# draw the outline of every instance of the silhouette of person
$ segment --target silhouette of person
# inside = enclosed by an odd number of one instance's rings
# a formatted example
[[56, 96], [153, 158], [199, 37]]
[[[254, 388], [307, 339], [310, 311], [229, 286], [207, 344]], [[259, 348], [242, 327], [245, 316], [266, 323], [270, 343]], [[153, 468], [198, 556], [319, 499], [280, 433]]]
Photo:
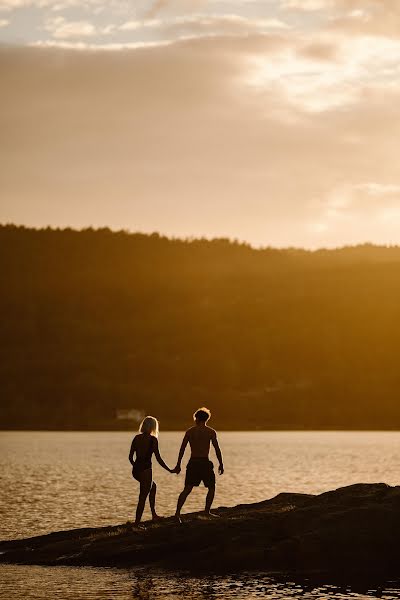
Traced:
[[[139, 434], [134, 437], [131, 446], [129, 456], [129, 460], [132, 465], [132, 475], [140, 484], [139, 498], [137, 504], [135, 526], [140, 523], [143, 513], [147, 497], [149, 497], [149, 502], [153, 520], [160, 519], [156, 512], [156, 499], [157, 487], [152, 474], [152, 455], [154, 454], [159, 464], [165, 469], [171, 473], [173, 472], [166, 464], [161, 457], [159, 450], [158, 440], [159, 426], [157, 419], [151, 416], [146, 416], [139, 428]], [[135, 453], [136, 459], [132, 460]]]
[[215, 430], [207, 426], [207, 422], [211, 416], [210, 410], [204, 407], [197, 410], [194, 414], [195, 425], [186, 431], [180, 449], [176, 467], [171, 471], [179, 474], [181, 471], [181, 464], [188, 442], [191, 449], [191, 457], [187, 465], [185, 483], [184, 488], [178, 499], [176, 512], [175, 516], [178, 522], [182, 524], [181, 515], [181, 510], [193, 487], [199, 486], [202, 481], [208, 490], [206, 498], [205, 511], [205, 515], [210, 517], [217, 516], [211, 513], [211, 507], [215, 494], [215, 476], [213, 463], [209, 460], [210, 442], [213, 444], [219, 464], [219, 473], [221, 476], [224, 472], [222, 455]]

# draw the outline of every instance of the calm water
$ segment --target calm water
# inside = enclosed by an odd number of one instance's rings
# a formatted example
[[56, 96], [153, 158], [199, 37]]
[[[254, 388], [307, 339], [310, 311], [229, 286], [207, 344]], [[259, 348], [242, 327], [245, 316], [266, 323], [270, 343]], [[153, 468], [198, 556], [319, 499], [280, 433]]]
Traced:
[[[131, 438], [128, 432], [1, 432], [0, 437], [0, 539], [10, 539], [76, 527], [116, 524], [133, 518], [138, 485], [132, 480], [127, 459]], [[220, 443], [224, 454], [226, 473], [217, 480], [216, 507], [253, 502], [271, 497], [282, 491], [317, 493], [356, 482], [386, 482], [396, 486], [400, 481], [400, 432], [227, 432], [220, 434]], [[26, 598], [124, 598], [150, 600], [167, 596], [175, 598], [240, 598], [264, 597], [281, 599], [298, 596], [323, 598], [334, 593], [339, 597], [350, 597], [350, 592], [331, 588], [305, 590], [298, 586], [251, 579], [212, 581], [163, 578], [138, 576], [132, 572], [107, 569], [88, 569], [21, 567], [3, 567], [0, 572], [3, 581], [0, 597], [9, 599]], [[169, 474], [156, 465], [155, 478], [159, 486], [158, 507], [161, 515], [173, 514], [177, 496], [183, 484], [184, 472], [179, 476]], [[181, 433], [168, 432], [160, 434], [160, 446], [163, 457], [171, 467], [175, 464], [181, 438]], [[204, 489], [194, 491], [186, 506], [187, 511], [203, 509]], [[395, 590], [387, 590], [382, 597], [400, 597]], [[354, 598], [370, 597], [374, 591], [363, 594], [353, 593]]]
[[353, 598], [357, 600], [376, 597], [400, 600], [400, 591], [388, 583], [383, 590], [379, 588], [363, 589], [347, 586], [340, 587], [333, 585], [313, 586], [308, 583], [290, 582], [282, 583], [269, 578], [252, 575], [246, 575], [239, 577], [217, 577], [201, 578], [173, 577], [160, 574], [148, 574], [125, 570], [101, 568], [39, 567], [4, 566], [0, 568], [2, 583], [0, 590], [0, 598], [6, 600], [131, 600], [221, 600], [254, 600], [260, 598], [279, 600], [298, 599], [308, 600], [323, 599], [335, 600]]

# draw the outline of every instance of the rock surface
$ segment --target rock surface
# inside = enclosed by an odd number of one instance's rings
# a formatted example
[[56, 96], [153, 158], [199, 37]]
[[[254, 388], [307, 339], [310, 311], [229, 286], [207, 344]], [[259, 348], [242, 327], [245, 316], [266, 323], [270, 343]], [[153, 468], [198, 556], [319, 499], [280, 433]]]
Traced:
[[318, 495], [282, 493], [270, 500], [258, 503], [214, 510], [220, 518], [204, 520], [198, 512], [184, 516], [185, 523], [180, 526], [170, 517], [154, 524], [148, 522], [143, 530], [134, 529], [130, 524], [111, 527], [65, 531], [28, 539], [0, 543], [0, 562], [30, 564], [133, 567], [137, 566], [212, 573], [256, 570], [273, 574], [297, 573], [305, 575], [317, 574], [400, 577], [400, 569], [397, 552], [400, 541], [400, 486], [392, 487], [379, 483], [375, 484], [357, 484]]

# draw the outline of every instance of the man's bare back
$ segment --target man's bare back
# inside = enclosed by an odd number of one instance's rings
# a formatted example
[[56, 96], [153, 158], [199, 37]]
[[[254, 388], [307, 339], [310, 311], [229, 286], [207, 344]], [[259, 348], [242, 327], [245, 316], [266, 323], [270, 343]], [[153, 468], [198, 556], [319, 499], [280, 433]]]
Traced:
[[208, 426], [202, 426], [196, 425], [187, 430], [185, 436], [190, 445], [191, 451], [191, 458], [208, 458], [210, 450], [210, 443], [215, 441], [217, 437], [216, 431]]

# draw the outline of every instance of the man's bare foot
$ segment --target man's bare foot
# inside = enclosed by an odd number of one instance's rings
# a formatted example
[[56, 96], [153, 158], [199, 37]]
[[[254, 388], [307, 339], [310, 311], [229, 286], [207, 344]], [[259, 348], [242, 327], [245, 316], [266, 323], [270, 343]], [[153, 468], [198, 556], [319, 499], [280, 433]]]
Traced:
[[137, 524], [136, 522], [132, 524], [132, 529], [139, 530], [145, 530], [146, 528], [144, 524], [139, 522]]
[[214, 513], [212, 513], [208, 511], [204, 511], [203, 516], [207, 518], [219, 518], [220, 516]]

